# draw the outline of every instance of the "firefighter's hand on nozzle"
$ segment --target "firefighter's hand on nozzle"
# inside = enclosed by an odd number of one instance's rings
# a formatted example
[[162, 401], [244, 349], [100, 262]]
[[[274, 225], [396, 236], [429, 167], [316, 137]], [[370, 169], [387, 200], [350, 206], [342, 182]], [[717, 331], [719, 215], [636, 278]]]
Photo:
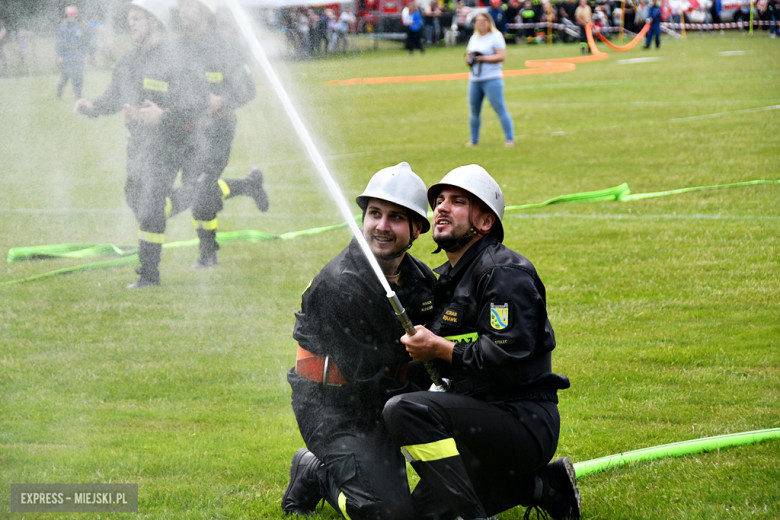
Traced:
[[412, 358], [416, 361], [429, 361], [436, 358], [439, 358], [451, 363], [452, 359], [452, 350], [455, 343], [444, 338], [436, 335], [422, 325], [415, 326], [416, 333], [413, 337], [406, 334], [401, 338], [401, 342], [405, 345], [407, 350]]

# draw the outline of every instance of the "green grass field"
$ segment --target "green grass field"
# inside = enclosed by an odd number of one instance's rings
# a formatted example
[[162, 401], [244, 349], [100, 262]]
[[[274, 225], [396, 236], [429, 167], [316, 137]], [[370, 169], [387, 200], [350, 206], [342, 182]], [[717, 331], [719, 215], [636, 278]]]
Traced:
[[[136, 278], [131, 266], [89, 271], [0, 286], [0, 518], [88, 518], [85, 514], [10, 515], [8, 486], [12, 483], [138, 483], [139, 515], [101, 514], [100, 518], [283, 518], [279, 505], [293, 452], [303, 445], [291, 409], [285, 372], [294, 362], [293, 317], [309, 279], [349, 241], [344, 229], [292, 240], [223, 245], [218, 269], [193, 271], [197, 248], [166, 249], [161, 267], [163, 287], [131, 292], [123, 288]], [[547, 287], [549, 314], [558, 339], [553, 368], [571, 379], [573, 388], [560, 394], [563, 423], [558, 454], [579, 461], [670, 442], [780, 426], [780, 185], [765, 184], [632, 201], [562, 204], [505, 214], [506, 243], [533, 261]], [[327, 79], [461, 72], [463, 48], [434, 49], [412, 57], [395, 47], [348, 58], [286, 64], [285, 72], [333, 172], [351, 201], [376, 170], [405, 160], [430, 184], [458, 165], [480, 163], [504, 186], [507, 205], [540, 202], [559, 195], [608, 188], [627, 181], [634, 194], [753, 180], [780, 180], [780, 110], [752, 110], [780, 105], [780, 46], [764, 34], [703, 35], [691, 31], [685, 41], [664, 40], [661, 50], [610, 53], [609, 60], [582, 64], [568, 73], [506, 78], [506, 98], [516, 126], [517, 147], [506, 150], [496, 115], [486, 106], [481, 145], [468, 149], [466, 81], [325, 87]], [[125, 132], [120, 115], [94, 120], [73, 116], [69, 86], [64, 101], [54, 100], [55, 73], [0, 78], [0, 144], [4, 190], [0, 191], [0, 249], [72, 242], [134, 244], [137, 226], [123, 199]], [[771, 519], [780, 518], [780, 441], [621, 467], [580, 480], [585, 519]], [[258, 73], [259, 98], [239, 111], [239, 128], [226, 178], [242, 176], [255, 163], [263, 168], [272, 202], [270, 212], [261, 215], [249, 199], [230, 199], [219, 218], [221, 231], [252, 229], [281, 233], [339, 223], [340, 217], [264, 78]], [[525, 60], [578, 56], [577, 45], [510, 47], [505, 69], [521, 69]], [[85, 263], [77, 259], [6, 263], [0, 283]], [[188, 240], [195, 236], [187, 214], [170, 221], [168, 241]], [[411, 251], [433, 267], [446, 261], [426, 236]], [[84, 94], [96, 98], [108, 84], [108, 71], [89, 71]], [[522, 518], [522, 508], [498, 515], [504, 520]], [[658, 61], [626, 64], [620, 60], [653, 56]], [[328, 506], [321, 517], [338, 518]]]

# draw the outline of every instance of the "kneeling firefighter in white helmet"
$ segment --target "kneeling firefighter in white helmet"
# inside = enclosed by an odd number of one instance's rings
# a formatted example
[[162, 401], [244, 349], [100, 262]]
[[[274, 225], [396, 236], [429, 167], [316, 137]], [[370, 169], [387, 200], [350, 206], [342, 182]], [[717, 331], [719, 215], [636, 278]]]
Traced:
[[556, 341], [547, 315], [545, 289], [531, 261], [503, 245], [504, 196], [498, 184], [481, 166], [471, 165], [456, 168], [428, 190], [428, 200], [433, 211], [433, 239], [447, 254], [448, 262], [435, 270], [439, 275], [434, 292], [434, 317], [429, 329], [418, 325], [415, 335], [400, 338], [415, 361], [433, 361], [441, 374], [452, 381], [449, 393], [417, 392], [394, 396], [387, 403], [382, 416], [393, 438], [421, 478], [412, 496], [416, 519], [481, 519], [519, 505], [539, 507], [555, 519], [579, 519], [580, 499], [572, 462], [565, 458], [549, 463], [557, 448], [560, 426], [556, 391], [570, 387], [569, 379], [552, 371], [551, 356]]
[[[292, 460], [289, 485], [283, 497], [282, 508], [286, 514], [309, 515], [323, 498], [345, 517], [353, 520], [409, 519], [414, 517], [404, 458], [390, 437], [380, 415], [385, 403], [392, 396], [428, 388], [432, 381], [421, 363], [413, 363], [400, 339], [404, 331], [379, 280], [355, 239], [325, 266], [304, 292], [293, 335], [299, 346], [296, 366], [287, 373], [292, 390], [292, 405], [306, 448], [297, 451]], [[363, 234], [389, 283], [414, 323], [427, 323], [433, 311], [432, 290], [436, 279], [430, 269], [407, 252], [414, 239], [429, 230], [425, 184], [405, 162], [375, 173], [356, 203], [363, 211]]]
[[95, 117], [112, 114], [123, 111], [126, 126], [129, 131], [125, 193], [126, 199], [139, 224], [139, 240], [140, 278], [127, 288], [134, 289], [160, 284], [159, 266], [166, 225], [166, 206], [177, 174], [182, 165], [184, 153], [191, 138], [191, 125], [204, 114], [209, 104], [209, 93], [203, 71], [182, 59], [168, 40], [167, 31], [170, 15], [166, 0], [133, 0], [128, 6], [128, 23], [134, 49], [122, 58], [114, 69], [111, 82], [104, 94], [93, 101], [79, 98], [74, 107], [74, 113]]

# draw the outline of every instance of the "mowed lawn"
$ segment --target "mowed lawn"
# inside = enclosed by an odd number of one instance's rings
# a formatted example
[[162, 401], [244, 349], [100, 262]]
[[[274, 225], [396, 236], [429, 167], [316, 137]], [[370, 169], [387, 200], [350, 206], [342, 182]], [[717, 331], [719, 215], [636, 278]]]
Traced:
[[[343, 229], [289, 240], [222, 245], [219, 267], [205, 272], [190, 269], [198, 254], [195, 246], [164, 250], [161, 288], [125, 291], [136, 276], [131, 266], [83, 271], [0, 287], [0, 517], [9, 518], [10, 483], [138, 483], [139, 515], [100, 514], [100, 518], [282, 518], [280, 503], [293, 453], [303, 445], [292, 413], [285, 373], [294, 364], [293, 314], [309, 281], [351, 238]], [[546, 285], [550, 318], [558, 340], [553, 369], [570, 377], [572, 388], [559, 394], [563, 422], [558, 454], [578, 462], [647, 446], [780, 426], [780, 184], [761, 184], [625, 202], [567, 203], [505, 214], [506, 244], [532, 260]], [[282, 72], [348, 200], [352, 201], [376, 170], [405, 160], [430, 184], [458, 165], [479, 163], [502, 184], [508, 206], [543, 201], [560, 195], [608, 188], [627, 182], [634, 194], [757, 180], [780, 180], [780, 109], [780, 45], [763, 33], [689, 34], [685, 41], [664, 40], [660, 51], [609, 52], [609, 60], [581, 64], [572, 72], [506, 78], [506, 99], [515, 124], [517, 147], [506, 150], [496, 115], [486, 106], [481, 144], [469, 150], [466, 81], [328, 87], [326, 80], [462, 72], [464, 47], [434, 49], [411, 57], [398, 47], [347, 58], [285, 63]], [[94, 120], [73, 116], [70, 87], [60, 103], [53, 98], [57, 75], [53, 73], [0, 78], [0, 178], [0, 253], [15, 247], [65, 243], [134, 244], [137, 226], [123, 199], [126, 132], [120, 115]], [[780, 441], [771, 442], [618, 468], [580, 480], [585, 519], [709, 518], [780, 518]], [[220, 231], [254, 229], [279, 234], [340, 223], [339, 215], [262, 73], [257, 70], [258, 98], [239, 112], [239, 128], [226, 178], [242, 176], [253, 165], [262, 166], [271, 198], [271, 210], [261, 215], [249, 199], [230, 199], [219, 217]], [[505, 69], [521, 69], [525, 60], [580, 56], [578, 45], [531, 46], [510, 46]], [[90, 261], [61, 259], [10, 263], [0, 272], [0, 284]], [[195, 236], [188, 214], [170, 220], [168, 241], [189, 240]], [[89, 69], [84, 94], [93, 99], [108, 85], [109, 71]], [[433, 267], [444, 262], [427, 235], [411, 251]], [[74, 518], [74, 514], [25, 514], [24, 518]], [[522, 518], [522, 507], [498, 515], [503, 520]], [[321, 517], [339, 518], [327, 505]]]

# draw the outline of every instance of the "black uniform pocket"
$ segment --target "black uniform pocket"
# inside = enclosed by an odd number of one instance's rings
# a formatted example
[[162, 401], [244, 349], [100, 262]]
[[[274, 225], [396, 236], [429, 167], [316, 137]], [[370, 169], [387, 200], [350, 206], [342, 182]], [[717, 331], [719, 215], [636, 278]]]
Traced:
[[325, 463], [327, 470], [329, 485], [331, 489], [330, 494], [336, 501], [340, 510], [344, 513], [349, 514], [346, 509], [348, 503], [353, 515], [371, 506], [376, 500], [368, 480], [364, 478], [358, 465], [354, 453], [341, 453], [339, 454], [330, 454], [325, 457]]

